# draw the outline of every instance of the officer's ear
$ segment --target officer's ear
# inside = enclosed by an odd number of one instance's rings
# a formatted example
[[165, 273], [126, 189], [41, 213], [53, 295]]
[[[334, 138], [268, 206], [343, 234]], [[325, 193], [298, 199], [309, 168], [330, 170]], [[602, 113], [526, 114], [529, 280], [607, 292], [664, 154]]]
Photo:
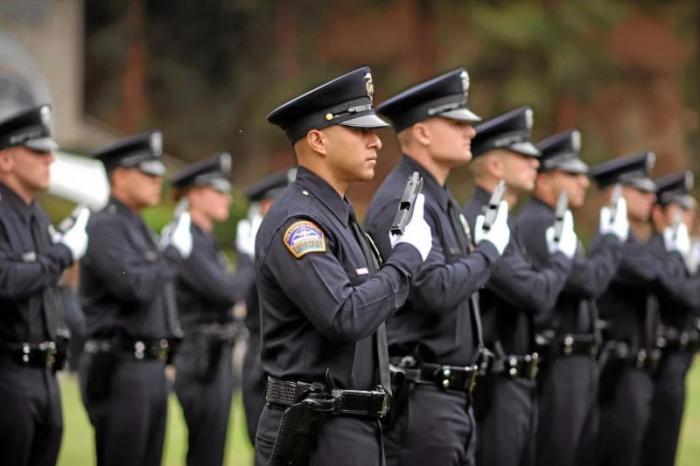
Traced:
[[12, 172], [14, 165], [14, 158], [12, 155], [13, 148], [8, 148], [0, 151], [0, 173], [8, 173]]
[[328, 151], [328, 139], [324, 132], [316, 129], [312, 129], [307, 132], [305, 139], [308, 146], [315, 152], [323, 155], [327, 155]]
[[494, 177], [498, 179], [503, 179], [505, 176], [505, 164], [502, 158], [496, 154], [491, 153], [484, 155], [485, 159], [484, 160], [487, 171], [489, 173]]
[[418, 142], [420, 145], [425, 147], [430, 146], [431, 142], [431, 135], [430, 130], [428, 126], [422, 122], [418, 122], [411, 127], [411, 134], [414, 140]]

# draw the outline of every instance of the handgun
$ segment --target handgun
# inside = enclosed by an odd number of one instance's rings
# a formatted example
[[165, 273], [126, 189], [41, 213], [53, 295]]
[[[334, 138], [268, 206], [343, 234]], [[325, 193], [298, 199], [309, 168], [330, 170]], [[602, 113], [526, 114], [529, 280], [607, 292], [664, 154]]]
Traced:
[[423, 179], [417, 171], [414, 171], [412, 175], [409, 177], [399, 204], [398, 209], [389, 232], [393, 235], [398, 236], [402, 235], [407, 224], [411, 219], [415, 205], [416, 196], [421, 193], [423, 184]]
[[612, 224], [615, 220], [617, 213], [617, 208], [620, 198], [622, 194], [622, 185], [618, 182], [614, 187], [611, 196], [609, 206], [610, 214], [610, 223]]
[[565, 214], [568, 209], [568, 196], [566, 192], [562, 191], [559, 196], [557, 202], [555, 211], [554, 234], [554, 241], [559, 242], [561, 238], [563, 227]]
[[505, 180], [501, 180], [497, 185], [489, 200], [489, 202], [485, 212], [483, 227], [484, 232], [488, 232], [492, 226], [496, 219], [496, 218], [500, 204], [504, 197], [506, 192]]
[[672, 229], [674, 242], [677, 238], [679, 229], [682, 223], [682, 215], [680, 211], [681, 210], [676, 210], [673, 216]]

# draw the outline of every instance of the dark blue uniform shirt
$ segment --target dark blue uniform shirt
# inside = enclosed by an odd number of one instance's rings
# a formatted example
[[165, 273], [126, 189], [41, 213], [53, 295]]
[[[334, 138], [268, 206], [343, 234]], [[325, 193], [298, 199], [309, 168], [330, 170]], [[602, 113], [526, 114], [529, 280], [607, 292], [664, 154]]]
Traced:
[[337, 388], [372, 389], [377, 386], [377, 358], [355, 356], [375, 354], [373, 333], [404, 303], [409, 291], [411, 278], [420, 267], [421, 257], [416, 248], [408, 244], [399, 244], [377, 273], [369, 273], [369, 264], [350, 226], [352, 207], [326, 181], [301, 166], [296, 179], [277, 199], [265, 217], [256, 238], [256, 277], [261, 315], [263, 372], [279, 379], [324, 382], [327, 368]]
[[[537, 269], [533, 266], [526, 248], [520, 241], [518, 232], [510, 218], [511, 232], [510, 242], [494, 269], [486, 288], [481, 295], [481, 306], [483, 317], [484, 337], [492, 349], [497, 340], [506, 354], [524, 355], [533, 351], [534, 335], [534, 319], [541, 319], [552, 310], [572, 268], [572, 262], [560, 252], [552, 254], [546, 267]], [[490, 193], [477, 186], [472, 198], [462, 210], [473, 228], [477, 215], [482, 214], [490, 199]]]
[[179, 253], [172, 245], [160, 253], [154, 236], [140, 216], [118, 200], [111, 197], [106, 207], [91, 216], [87, 229], [89, 240], [87, 251], [81, 262], [81, 298], [86, 318], [87, 336], [106, 338], [114, 336], [155, 339], [172, 337], [173, 328], [167, 316], [175, 314], [168, 306], [174, 306], [175, 295], [168, 297], [168, 286], [172, 288], [177, 272], [177, 266], [182, 259]]
[[23, 342], [39, 342], [53, 339], [60, 320], [58, 304], [60, 296], [57, 291], [57, 286], [63, 270], [72, 263], [72, 253], [64, 244], [54, 244], [49, 233], [50, 221], [44, 211], [34, 202], [28, 205], [6, 186], [0, 182], [0, 308], [0, 342], [16, 343]]
[[[595, 238], [588, 256], [580, 243], [575, 256], [571, 272], [564, 288], [558, 297], [553, 313], [545, 315], [546, 319], [535, 323], [539, 330], [552, 329], [559, 335], [567, 333], [574, 334], [590, 334], [594, 332], [595, 301], [607, 288], [617, 270], [622, 255], [622, 243], [612, 233]], [[550, 257], [545, 238], [545, 232], [555, 221], [555, 210], [534, 196], [523, 205], [514, 221], [520, 242], [524, 245], [535, 268], [540, 269], [547, 266]]]
[[405, 305], [389, 322], [388, 329], [390, 356], [414, 355], [421, 362], [448, 364], [465, 366], [473, 363], [476, 346], [470, 306], [470, 296], [484, 286], [499, 255], [494, 245], [486, 241], [476, 247], [473, 253], [468, 253], [470, 238], [468, 234], [466, 221], [462, 222], [459, 206], [445, 187], [440, 185], [434, 177], [419, 164], [408, 156], [404, 156], [383, 182], [370, 204], [365, 223], [368, 231], [384, 256], [391, 254], [389, 232], [408, 177], [417, 170], [424, 179], [423, 190], [426, 198], [425, 207], [425, 218], [433, 233], [433, 245], [428, 257], [413, 281], [410, 295]]
[[250, 260], [241, 256], [238, 261], [238, 271], [234, 274], [228, 272], [226, 259], [212, 235], [202, 230], [196, 225], [192, 224], [193, 247], [190, 256], [181, 262], [176, 283], [178, 314], [183, 330], [188, 331], [202, 324], [225, 324], [233, 321], [231, 309], [236, 302], [243, 300], [254, 278], [254, 269]]

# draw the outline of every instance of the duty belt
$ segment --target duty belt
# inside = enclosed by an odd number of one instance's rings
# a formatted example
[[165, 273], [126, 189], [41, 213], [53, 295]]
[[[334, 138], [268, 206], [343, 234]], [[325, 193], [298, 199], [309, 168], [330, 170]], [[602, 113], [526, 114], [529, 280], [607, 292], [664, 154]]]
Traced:
[[52, 369], [56, 363], [57, 349], [55, 342], [51, 341], [37, 343], [4, 343], [0, 344], [0, 356], [4, 356], [20, 366]]
[[556, 337], [548, 341], [544, 339], [538, 339], [538, 345], [545, 353], [545, 355], [550, 355], [553, 357], [564, 355], [569, 356], [577, 355], [586, 356], [596, 359], [600, 351], [600, 345], [594, 340], [592, 336], [584, 335], [566, 334], [560, 337]]
[[387, 411], [390, 397], [382, 388], [372, 391], [331, 389], [326, 391], [324, 384], [312, 384], [301, 382], [286, 381], [267, 376], [266, 402], [287, 407], [299, 402], [310, 395], [316, 395], [328, 404], [328, 414], [339, 416], [358, 416], [378, 419], [383, 418]]
[[442, 390], [450, 390], [471, 393], [474, 389], [479, 371], [477, 365], [467, 366], [456, 366], [425, 363], [415, 367], [398, 366], [405, 372], [407, 379], [419, 384], [428, 384], [435, 385]]
[[609, 357], [626, 363], [640, 370], [657, 370], [661, 359], [662, 353], [658, 347], [651, 350], [643, 349], [632, 349], [628, 343], [617, 341], [609, 341], [606, 345], [610, 352]]
[[128, 355], [139, 361], [144, 360], [155, 360], [166, 361], [170, 352], [172, 351], [172, 346], [168, 339], [120, 339], [118, 340], [88, 340], [85, 344], [84, 348], [87, 353], [91, 354], [99, 352], [120, 352]]
[[662, 336], [657, 339], [657, 347], [661, 349], [664, 352], [671, 352], [678, 351], [692, 354], [698, 351], [700, 344], [700, 336], [696, 330], [692, 330], [683, 332], [675, 336]]
[[535, 380], [538, 373], [540, 361], [539, 353], [535, 352], [534, 353], [525, 355], [507, 355], [501, 358], [496, 358], [487, 369], [487, 373], [503, 375], [512, 378], [523, 378], [531, 380]]

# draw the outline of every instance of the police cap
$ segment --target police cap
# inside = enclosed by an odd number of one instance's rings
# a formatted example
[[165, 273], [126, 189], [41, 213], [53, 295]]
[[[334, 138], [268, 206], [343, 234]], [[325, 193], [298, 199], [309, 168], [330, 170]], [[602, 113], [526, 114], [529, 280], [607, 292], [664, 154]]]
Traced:
[[694, 183], [694, 176], [692, 172], [686, 170], [675, 172], [655, 179], [657, 197], [656, 202], [664, 206], [673, 203], [680, 205], [683, 209], [690, 209], [695, 208], [695, 201], [691, 195]]
[[442, 117], [455, 120], [469, 122], [477, 122], [482, 119], [467, 108], [467, 102], [469, 87], [469, 75], [465, 69], [460, 68], [416, 85], [392, 97], [377, 107], [377, 111], [381, 116], [390, 120], [395, 130], [399, 132], [421, 121], [434, 117]]
[[473, 157], [477, 157], [493, 150], [499, 149], [511, 151], [529, 157], [539, 157], [539, 151], [530, 140], [533, 123], [533, 112], [530, 107], [524, 106], [501, 115], [487, 121], [476, 127], [476, 135], [471, 142]]
[[555, 134], [537, 143], [536, 148], [541, 152], [540, 161], [539, 172], [546, 172], [552, 170], [557, 170], [573, 174], [584, 174], [588, 173], [589, 167], [580, 159], [581, 149], [581, 134], [579, 130], [574, 129]]
[[643, 152], [614, 159], [595, 166], [590, 169], [589, 175], [601, 189], [614, 184], [619, 183], [625, 184], [641, 191], [653, 193], [656, 191], [656, 185], [649, 177], [655, 163], [655, 154], [652, 152]]
[[94, 153], [93, 156], [104, 164], [105, 168], [108, 173], [118, 167], [129, 168], [135, 168], [149, 175], [156, 176], [163, 176], [166, 172], [166, 168], [161, 159], [162, 153], [162, 134], [158, 131], [152, 131], [128, 137]]
[[315, 88], [285, 103], [274, 110], [267, 117], [268, 122], [282, 128], [285, 132], [289, 140], [293, 143], [304, 137], [311, 129], [321, 129], [335, 125], [340, 125], [361, 128], [377, 128], [389, 125], [377, 116], [372, 105], [373, 101], [374, 88], [370, 67], [362, 67]]
[[196, 162], [184, 168], [174, 175], [171, 180], [171, 185], [176, 189], [181, 190], [191, 186], [205, 186], [210, 187], [222, 193], [229, 193], [231, 190], [231, 184], [229, 180], [231, 173], [231, 157], [229, 153], [222, 152], [207, 159]]
[[31, 109], [23, 111], [7, 118], [0, 122], [0, 150], [12, 147], [23, 146], [37, 152], [50, 152], [58, 149], [58, 144], [53, 140], [51, 132], [51, 107], [48, 105], [42, 105]]

